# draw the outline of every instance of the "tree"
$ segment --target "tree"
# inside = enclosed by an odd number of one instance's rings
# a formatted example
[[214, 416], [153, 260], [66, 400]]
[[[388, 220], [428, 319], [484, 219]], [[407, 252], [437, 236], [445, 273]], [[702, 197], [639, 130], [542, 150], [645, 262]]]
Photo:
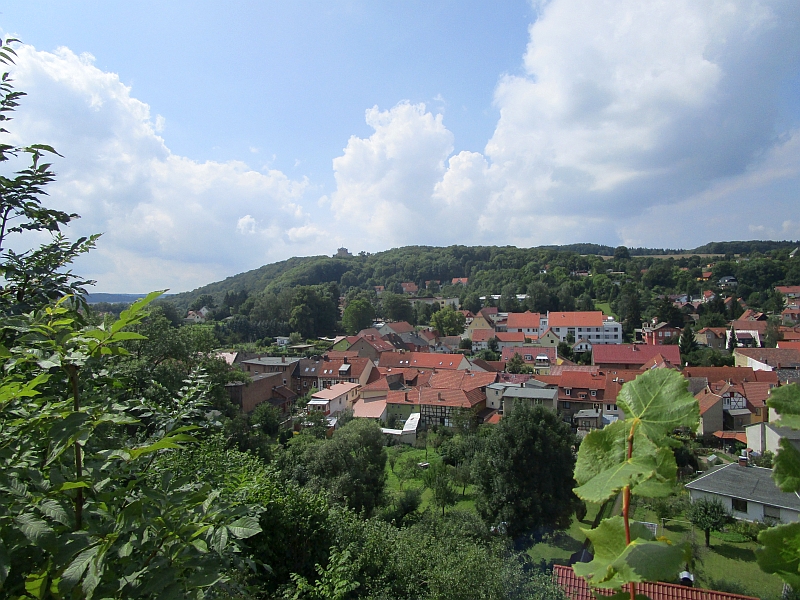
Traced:
[[476, 460], [473, 472], [478, 492], [476, 507], [484, 520], [491, 525], [506, 523], [507, 530], [513, 538], [543, 527], [567, 527], [578, 502], [572, 490], [574, 483], [572, 475], [574, 464], [573, 447], [577, 443], [568, 425], [562, 421], [554, 411], [521, 402], [511, 414], [506, 416], [491, 432], [486, 442], [486, 449]]
[[466, 319], [463, 314], [455, 310], [451, 306], [447, 306], [431, 315], [430, 325], [439, 332], [442, 336], [453, 336], [460, 335], [464, 332]]
[[528, 366], [524, 361], [522, 357], [519, 353], [515, 352], [511, 359], [510, 358], [506, 364], [506, 372], [513, 374], [517, 374], [525, 372], [525, 371]]
[[738, 341], [735, 330], [733, 326], [731, 326], [726, 346], [727, 351], [732, 355], [734, 351], [738, 346]]
[[732, 517], [721, 502], [716, 499], [711, 500], [706, 498], [702, 498], [692, 502], [687, 513], [687, 518], [696, 526], [704, 531], [705, 535], [705, 546], [710, 548], [710, 535], [711, 531], [719, 531], [726, 525], [731, 522]]
[[[78, 257], [93, 248], [99, 235], [81, 238], [71, 243], [60, 232], [60, 228], [79, 216], [44, 207], [40, 198], [46, 194], [45, 187], [56, 178], [45, 157], [59, 154], [51, 147], [40, 143], [22, 147], [0, 142], [0, 165], [14, 158], [29, 157], [29, 166], [8, 176], [0, 176], [0, 310], [4, 314], [19, 314], [44, 307], [67, 294], [74, 294], [80, 303], [86, 294], [85, 287], [94, 281], [80, 279], [64, 268]], [[4, 72], [0, 81], [0, 133], [10, 133], [3, 127], [11, 118], [10, 113], [14, 111], [25, 93], [14, 89], [9, 73]], [[8, 248], [9, 237], [32, 231], [50, 235], [50, 239], [34, 249], [18, 252]], [[18, 40], [8, 39], [0, 42], [0, 64], [9, 65], [16, 55], [11, 45]], [[14, 245], [19, 247], [24, 241], [18, 240]]]
[[482, 308], [480, 299], [477, 293], [472, 292], [466, 295], [461, 305], [462, 310], [467, 310], [476, 315]]
[[780, 322], [776, 317], [770, 317], [765, 333], [765, 339], [764, 346], [770, 348], [775, 348], [778, 342], [783, 339], [783, 334], [780, 330], [779, 326]]
[[383, 293], [381, 300], [383, 310], [383, 314], [385, 318], [391, 321], [409, 321], [412, 319], [413, 309], [409, 300], [402, 295], [393, 293], [388, 291]]
[[694, 336], [694, 332], [690, 324], [686, 324], [680, 336], [679, 343], [680, 354], [685, 357], [692, 353], [693, 351], [697, 350], [698, 346]]
[[453, 486], [453, 480], [449, 470], [450, 468], [442, 462], [436, 462], [429, 467], [424, 473], [423, 480], [425, 484], [432, 492], [432, 501], [434, 505], [442, 509], [442, 516], [444, 516], [446, 507], [454, 505], [457, 501], [457, 493]]
[[375, 310], [371, 303], [365, 299], [356, 299], [348, 304], [344, 311], [342, 319], [342, 323], [348, 334], [353, 335], [358, 332], [371, 326], [375, 316]]
[[613, 256], [615, 260], [629, 260], [631, 257], [628, 248], [625, 246], [619, 246], [615, 248]]

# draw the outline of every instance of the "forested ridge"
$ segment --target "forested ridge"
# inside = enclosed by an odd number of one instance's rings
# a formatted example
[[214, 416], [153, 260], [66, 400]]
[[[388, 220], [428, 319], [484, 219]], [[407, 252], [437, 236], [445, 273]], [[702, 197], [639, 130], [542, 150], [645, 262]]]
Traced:
[[[524, 276], [547, 265], [574, 270], [587, 270], [600, 263], [597, 258], [613, 258], [616, 248], [594, 244], [572, 244], [568, 245], [526, 248], [487, 246], [483, 247], [453, 246], [446, 247], [416, 246], [403, 247], [372, 254], [364, 253], [350, 257], [324, 256], [297, 257], [267, 265], [174, 296], [170, 299], [183, 308], [201, 295], [209, 294], [220, 301], [226, 292], [258, 293], [263, 291], [280, 292], [283, 288], [335, 282], [344, 288], [384, 285], [389, 290], [401, 282], [414, 282], [421, 285], [430, 280], [440, 280], [443, 286], [454, 278], [470, 277], [470, 288], [481, 293], [501, 293], [496, 284], [502, 285], [515, 274]], [[800, 245], [800, 241], [735, 241], [709, 243], [692, 250], [635, 248], [627, 249], [630, 256], [637, 259], [635, 265], [649, 266], [653, 261], [646, 258], [678, 254], [686, 256], [712, 254], [718, 255], [743, 254], [786, 255]], [[499, 269], [508, 270], [507, 277], [493, 278], [482, 275], [482, 271], [493, 271]], [[514, 274], [524, 268], [526, 272]]]

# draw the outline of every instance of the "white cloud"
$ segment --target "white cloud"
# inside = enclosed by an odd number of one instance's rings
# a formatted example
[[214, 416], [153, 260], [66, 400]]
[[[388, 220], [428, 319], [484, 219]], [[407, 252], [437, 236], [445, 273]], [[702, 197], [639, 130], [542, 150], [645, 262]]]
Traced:
[[293, 254], [303, 254], [315, 240], [309, 233], [300, 247], [286, 231], [307, 225], [311, 218], [304, 208], [309, 182], [293, 180], [275, 169], [254, 170], [242, 162], [198, 162], [171, 153], [158, 133], [166, 121], [158, 115], [153, 122], [147, 105], [131, 96], [131, 90], [121, 83], [117, 75], [96, 69], [90, 55], [77, 56], [66, 48], [50, 53], [23, 46], [13, 73], [17, 88], [27, 92], [12, 122], [12, 133], [17, 143], [50, 143], [66, 157], [53, 163], [58, 176], [50, 191], [50, 204], [83, 216], [69, 228], [72, 236], [103, 232], [96, 251], [78, 261], [78, 271], [99, 281], [99, 291], [139, 291], [167, 287], [179, 290], [193, 287]]
[[[483, 153], [463, 152], [448, 158], [452, 137], [440, 117], [426, 113], [422, 105], [401, 104], [389, 111], [368, 110], [367, 121], [376, 131], [367, 139], [351, 138], [343, 156], [334, 161], [338, 186], [331, 205], [336, 214], [375, 245], [395, 243], [505, 243], [530, 244], [587, 241], [696, 246], [709, 240], [748, 237], [749, 226], [763, 224], [768, 235], [788, 235], [794, 227], [781, 225], [800, 191], [800, 153], [794, 152], [797, 101], [787, 99], [800, 71], [800, 19], [794, 0], [769, 0], [749, 3], [642, 0], [554, 0], [542, 6], [538, 20], [531, 26], [522, 75], [502, 77], [494, 93], [500, 119]], [[751, 210], [756, 197], [762, 198], [757, 212]], [[698, 212], [702, 214], [706, 227], [699, 227]]]

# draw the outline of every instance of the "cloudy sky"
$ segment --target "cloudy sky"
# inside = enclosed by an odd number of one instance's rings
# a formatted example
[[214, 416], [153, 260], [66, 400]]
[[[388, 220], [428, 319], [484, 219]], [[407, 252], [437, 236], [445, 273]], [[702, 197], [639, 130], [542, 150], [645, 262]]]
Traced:
[[472, 0], [233, 2], [76, 2], [54, 0], [5, 6], [0, 13], [0, 32], [23, 40], [13, 75], [18, 88], [28, 93], [9, 128], [13, 144], [48, 143], [60, 152], [49, 203], [83, 216], [69, 228], [72, 236], [103, 232], [98, 249], [78, 262], [75, 270], [98, 281], [96, 292], [140, 292], [165, 287], [179, 292], [293, 255], [332, 254], [340, 246], [373, 252], [401, 245], [598, 243], [690, 248], [713, 240], [800, 239], [800, 9], [796, 0], [572, 0], [483, 2]]

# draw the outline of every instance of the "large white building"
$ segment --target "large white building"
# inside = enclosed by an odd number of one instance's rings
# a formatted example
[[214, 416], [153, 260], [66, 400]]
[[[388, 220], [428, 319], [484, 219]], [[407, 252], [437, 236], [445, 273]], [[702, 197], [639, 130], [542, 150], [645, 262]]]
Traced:
[[623, 340], [622, 326], [613, 317], [604, 315], [601, 311], [582, 311], [578, 312], [548, 312], [547, 316], [542, 316], [540, 320], [540, 336], [549, 328], [562, 341], [566, 341], [570, 333], [575, 341], [582, 339], [593, 345], [604, 344], [621, 344]]

